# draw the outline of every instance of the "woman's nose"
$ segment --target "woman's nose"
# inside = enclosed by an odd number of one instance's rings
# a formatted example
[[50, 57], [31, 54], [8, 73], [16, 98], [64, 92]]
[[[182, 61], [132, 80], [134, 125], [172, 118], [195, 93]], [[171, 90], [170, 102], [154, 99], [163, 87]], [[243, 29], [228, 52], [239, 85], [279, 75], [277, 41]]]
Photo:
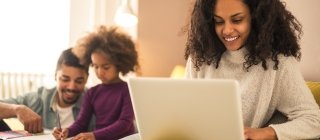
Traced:
[[232, 24], [228, 23], [226, 23], [223, 29], [223, 35], [230, 35], [234, 32], [234, 28]]

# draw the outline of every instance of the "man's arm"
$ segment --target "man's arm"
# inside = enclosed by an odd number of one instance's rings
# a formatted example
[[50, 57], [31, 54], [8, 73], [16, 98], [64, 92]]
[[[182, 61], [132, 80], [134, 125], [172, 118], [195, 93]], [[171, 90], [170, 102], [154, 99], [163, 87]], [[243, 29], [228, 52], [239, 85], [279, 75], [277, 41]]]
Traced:
[[1, 112], [0, 115], [0, 119], [15, 117], [16, 117], [16, 113], [15, 111], [18, 105], [13, 104], [9, 104], [0, 102], [0, 108]]
[[1, 109], [0, 115], [0, 119], [15, 117], [17, 117], [20, 122], [24, 125], [24, 129], [32, 133], [38, 133], [43, 131], [42, 122], [41, 118], [38, 114], [34, 112], [29, 108], [24, 105], [20, 105], [14, 104], [4, 103], [0, 102], [0, 111]]
[[0, 115], [0, 119], [13, 117], [17, 117], [20, 122], [24, 125], [24, 129], [32, 133], [38, 133], [43, 131], [42, 125], [42, 121], [40, 116], [24, 105], [20, 105], [3, 103], [0, 102], [0, 109], [1, 111]]

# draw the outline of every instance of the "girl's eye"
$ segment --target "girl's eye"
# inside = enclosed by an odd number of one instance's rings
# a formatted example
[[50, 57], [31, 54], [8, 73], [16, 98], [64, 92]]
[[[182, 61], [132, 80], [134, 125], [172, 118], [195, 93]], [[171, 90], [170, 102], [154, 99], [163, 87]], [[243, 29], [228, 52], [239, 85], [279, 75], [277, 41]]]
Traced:
[[92, 68], [97, 69], [98, 69], [98, 66], [96, 65], [91, 65]]

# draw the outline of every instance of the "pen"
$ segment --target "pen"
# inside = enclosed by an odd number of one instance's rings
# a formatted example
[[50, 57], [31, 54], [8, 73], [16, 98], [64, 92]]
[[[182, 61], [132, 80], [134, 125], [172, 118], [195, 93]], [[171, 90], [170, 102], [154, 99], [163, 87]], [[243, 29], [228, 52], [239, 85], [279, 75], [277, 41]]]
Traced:
[[57, 110], [56, 112], [56, 118], [57, 116], [56, 121], [56, 125], [58, 129], [60, 129], [61, 132], [61, 124], [59, 114]]
[[[57, 109], [56, 114], [56, 125], [60, 132], [61, 131], [62, 131], [60, 119], [60, 117]], [[64, 140], [62, 138], [59, 140]]]

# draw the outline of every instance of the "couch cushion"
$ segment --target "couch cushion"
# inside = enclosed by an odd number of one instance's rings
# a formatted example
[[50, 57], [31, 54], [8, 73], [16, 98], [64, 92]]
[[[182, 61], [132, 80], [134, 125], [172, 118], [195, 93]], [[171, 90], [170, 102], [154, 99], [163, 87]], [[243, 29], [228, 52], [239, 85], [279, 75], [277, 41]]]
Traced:
[[307, 84], [314, 96], [316, 101], [320, 107], [320, 82], [307, 82]]

